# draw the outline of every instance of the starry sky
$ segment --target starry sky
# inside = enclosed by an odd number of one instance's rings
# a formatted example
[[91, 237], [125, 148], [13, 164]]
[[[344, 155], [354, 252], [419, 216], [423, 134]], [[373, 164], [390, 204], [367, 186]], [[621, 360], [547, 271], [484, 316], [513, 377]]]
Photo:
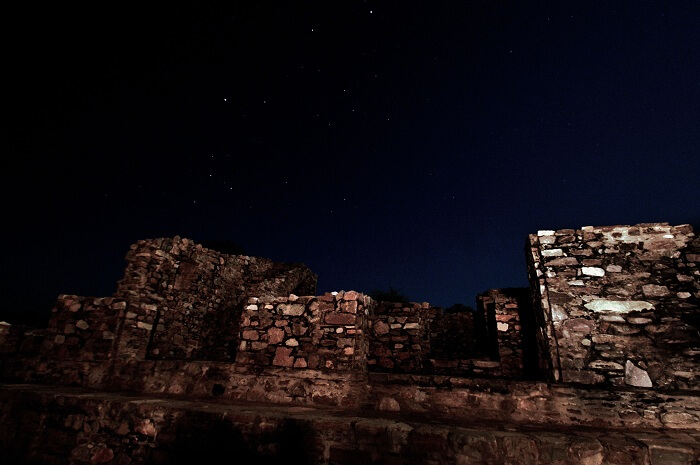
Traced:
[[5, 11], [2, 31], [4, 160], [0, 176], [3, 205], [0, 316], [12, 320], [47, 313], [60, 293], [110, 296], [122, 274], [129, 245], [140, 239], [177, 235], [198, 241], [217, 240], [237, 243], [250, 255], [306, 264], [319, 275], [319, 291], [396, 289], [411, 299], [448, 307], [456, 302], [474, 306], [475, 295], [490, 288], [527, 286], [524, 246], [527, 234], [542, 229], [651, 222], [700, 225], [700, 8], [696, 2], [320, 1], [237, 1], [184, 6], [162, 3], [33, 6]]

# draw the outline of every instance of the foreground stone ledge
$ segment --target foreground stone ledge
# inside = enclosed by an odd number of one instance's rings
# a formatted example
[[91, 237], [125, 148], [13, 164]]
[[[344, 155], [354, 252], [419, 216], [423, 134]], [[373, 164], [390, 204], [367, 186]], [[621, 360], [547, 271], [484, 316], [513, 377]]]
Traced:
[[[15, 380], [16, 382], [73, 384], [105, 390], [120, 390], [155, 395], [169, 395], [180, 398], [215, 399], [219, 402], [249, 401], [315, 407], [339, 407], [370, 412], [385, 409], [388, 404], [393, 410], [447, 420], [454, 419], [465, 421], [476, 418], [499, 422], [532, 425], [549, 425], [621, 428], [629, 427], [675, 429], [700, 428], [700, 395], [695, 391], [659, 392], [641, 388], [601, 388], [499, 379], [380, 373], [339, 373], [332, 370], [316, 370], [285, 368], [272, 368], [252, 370], [248, 367], [218, 362], [141, 361], [115, 366], [110, 371], [96, 363], [58, 363], [46, 368], [47, 377], [37, 376]], [[52, 377], [56, 373], [64, 374], [57, 380]]]
[[659, 432], [652, 429], [627, 428], [623, 430], [588, 428], [575, 431], [553, 427], [527, 428], [475, 419], [434, 424], [397, 412], [378, 416], [340, 409], [245, 403], [196, 402], [179, 398], [108, 393], [76, 388], [24, 385], [0, 385], [0, 451], [6, 463], [147, 464], [213, 463], [224, 457], [235, 457], [238, 463], [373, 464], [481, 464], [485, 463], [585, 465], [594, 464], [628, 465], [637, 464], [661, 465], [697, 463], [700, 458], [700, 435], [697, 430]]

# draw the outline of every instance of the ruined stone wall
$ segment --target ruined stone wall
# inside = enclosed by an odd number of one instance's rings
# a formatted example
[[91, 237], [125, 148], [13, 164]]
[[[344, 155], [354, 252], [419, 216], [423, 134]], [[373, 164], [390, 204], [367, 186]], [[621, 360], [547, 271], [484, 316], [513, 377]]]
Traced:
[[[519, 302], [527, 301], [528, 292], [516, 290], [507, 295], [494, 290], [487, 310], [483, 304], [480, 308], [484, 315], [490, 311], [494, 328], [490, 332], [486, 328], [485, 318], [479, 318], [472, 313], [444, 313], [440, 307], [432, 307], [427, 303], [398, 303], [380, 302], [369, 317], [370, 354], [368, 360], [368, 369], [372, 372], [442, 374], [453, 376], [490, 376], [521, 377], [523, 373], [523, 352], [520, 331]], [[495, 331], [497, 316], [506, 329], [502, 331]], [[501, 316], [496, 315], [494, 299], [498, 301], [498, 311]]]
[[239, 335], [239, 347], [236, 358], [237, 364], [260, 367], [284, 367], [304, 369], [354, 370], [365, 371], [368, 350], [366, 313], [371, 305], [371, 298], [353, 291], [340, 292], [318, 296], [297, 296], [249, 299], [241, 316]]
[[546, 230], [529, 236], [529, 273], [535, 294], [535, 301], [539, 304], [541, 344], [544, 354], [551, 364], [552, 377], [563, 382], [625, 386], [700, 390], [700, 267], [700, 242], [688, 225], [670, 226], [666, 222], [631, 226], [585, 227], [580, 229]]
[[531, 304], [529, 289], [523, 288], [509, 288], [505, 289], [493, 289], [477, 296], [477, 307], [478, 311], [487, 313], [492, 321], [487, 333], [493, 335], [493, 340], [487, 343], [495, 354], [493, 358], [499, 361], [499, 376], [518, 378], [524, 377], [533, 378], [537, 377], [538, 371], [537, 353], [534, 332], [534, 317]]
[[92, 361], [107, 360], [113, 356], [115, 349], [115, 343], [125, 314], [126, 304], [124, 300], [109, 297], [97, 298], [69, 295], [60, 295], [52, 311], [43, 348], [45, 357], [56, 360], [64, 360], [68, 359]]
[[430, 372], [435, 373], [465, 376], [476, 374], [480, 374], [496, 365], [489, 358], [485, 335], [483, 330], [485, 325], [477, 318], [473, 312], [457, 313], [446, 313], [438, 312], [429, 328], [430, 352], [426, 355], [429, 361]]
[[24, 327], [17, 325], [12, 325], [9, 323], [2, 321], [0, 324], [0, 354], [14, 354], [18, 351], [24, 331]]
[[368, 360], [368, 369], [374, 371], [387, 371], [401, 373], [421, 372], [428, 368], [426, 364], [430, 348], [429, 328], [439, 309], [432, 307], [427, 303], [405, 303], [379, 302], [369, 318], [370, 342], [370, 348]]
[[[127, 266], [124, 277], [119, 283], [115, 296], [125, 299], [129, 302], [128, 315], [142, 327], [152, 325], [154, 329], [148, 340], [148, 353], [131, 354], [138, 358], [149, 357], [161, 359], [188, 359], [233, 360], [238, 342], [236, 338], [240, 313], [246, 298], [253, 296], [287, 295], [294, 293], [315, 294], [316, 276], [303, 265], [277, 263], [262, 258], [222, 254], [180, 237], [140, 241], [133, 245], [127, 256]], [[129, 330], [124, 336], [130, 340], [130, 347], [142, 340], [142, 335], [137, 332], [134, 338]]]

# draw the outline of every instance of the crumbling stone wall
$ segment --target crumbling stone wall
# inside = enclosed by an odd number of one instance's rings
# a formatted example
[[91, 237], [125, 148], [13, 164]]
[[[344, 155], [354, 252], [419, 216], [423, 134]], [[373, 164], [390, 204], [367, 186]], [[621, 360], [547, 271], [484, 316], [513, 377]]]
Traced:
[[[369, 319], [370, 354], [368, 360], [368, 370], [375, 372], [404, 373], [429, 373], [456, 376], [486, 376], [523, 377], [523, 356], [519, 310], [530, 295], [522, 290], [503, 291], [497, 290], [486, 294], [489, 305], [483, 305], [484, 299], [476, 313], [444, 313], [440, 307], [432, 307], [427, 303], [401, 303], [381, 302], [375, 308]], [[490, 313], [494, 328], [487, 329], [486, 317], [479, 317]], [[496, 331], [496, 318], [500, 318], [500, 323], [507, 328], [502, 331]], [[498, 316], [494, 302], [498, 302]]]
[[486, 342], [493, 354], [493, 358], [499, 361], [499, 376], [518, 378], [525, 377], [532, 379], [538, 376], [537, 352], [534, 331], [534, 324], [529, 289], [523, 288], [491, 289], [477, 296], [477, 308], [479, 313], [486, 313], [490, 322], [486, 333], [492, 335], [492, 341]]
[[57, 360], [73, 359], [87, 361], [107, 360], [112, 357], [115, 351], [115, 344], [123, 320], [126, 307], [126, 301], [109, 297], [97, 298], [69, 295], [60, 295], [52, 311], [47, 330], [44, 346], [46, 357]]
[[429, 326], [430, 351], [427, 355], [429, 360], [430, 372], [435, 373], [467, 376], [481, 373], [496, 366], [490, 358], [484, 331], [485, 327], [485, 322], [477, 316], [475, 312], [448, 313], [438, 312]]
[[317, 297], [307, 296], [299, 297], [293, 294], [288, 297], [260, 298], [250, 298], [241, 316], [239, 335], [239, 348], [235, 362], [242, 365], [261, 367], [282, 367], [306, 369], [351, 370], [362, 371], [366, 369], [368, 346], [366, 335], [367, 327], [367, 313], [371, 305], [371, 298], [353, 291], [329, 293]]
[[176, 237], [140, 241], [132, 246], [127, 256], [127, 266], [124, 277], [119, 283], [115, 296], [125, 299], [129, 302], [123, 349], [139, 346], [142, 350], [128, 355], [137, 358], [145, 357], [142, 335], [138, 329], [151, 330], [147, 356], [159, 359], [186, 359], [233, 360], [238, 342], [236, 338], [240, 313], [247, 298], [253, 296], [261, 297], [296, 293], [305, 295], [315, 294], [316, 276], [302, 264], [284, 264], [261, 258], [236, 255], [227, 255], [204, 247], [189, 240]]
[[529, 236], [529, 272], [540, 316], [540, 340], [543, 353], [549, 362], [553, 380], [575, 383], [700, 390], [700, 267], [700, 242], [688, 225], [671, 226], [666, 223], [651, 223], [631, 226], [585, 227], [580, 229], [544, 230]]
[[429, 327], [432, 321], [440, 310], [425, 303], [405, 303], [379, 302], [369, 318], [369, 328], [371, 333], [368, 369], [374, 371], [386, 371], [403, 373], [422, 372], [427, 368], [427, 355], [430, 351]]
[[24, 326], [18, 325], [11, 325], [10, 323], [4, 322], [0, 322], [0, 354], [14, 354], [18, 352], [25, 330]]
[[426, 356], [428, 360], [427, 369], [423, 372], [453, 376], [502, 376], [501, 364], [496, 353], [492, 348], [497, 346], [497, 341], [490, 338], [496, 334], [487, 330], [486, 322], [478, 310], [473, 313], [438, 313], [430, 324], [430, 351]]

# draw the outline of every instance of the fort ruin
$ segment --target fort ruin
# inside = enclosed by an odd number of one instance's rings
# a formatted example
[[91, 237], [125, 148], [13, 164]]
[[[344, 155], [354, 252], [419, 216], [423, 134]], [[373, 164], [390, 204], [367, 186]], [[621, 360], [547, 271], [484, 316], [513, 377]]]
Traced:
[[260, 461], [296, 460], [305, 463], [418, 463], [697, 464], [700, 460], [700, 240], [689, 225], [646, 224], [540, 231], [527, 237], [526, 250], [530, 288], [493, 289], [477, 296], [475, 312], [448, 313], [427, 303], [378, 302], [353, 290], [316, 295], [316, 275], [302, 264], [279, 264], [263, 258], [224, 254], [179, 237], [138, 241], [127, 253], [125, 274], [112, 297], [59, 296], [45, 330], [0, 323], [0, 452], [19, 463], [182, 463], [222, 451]]

